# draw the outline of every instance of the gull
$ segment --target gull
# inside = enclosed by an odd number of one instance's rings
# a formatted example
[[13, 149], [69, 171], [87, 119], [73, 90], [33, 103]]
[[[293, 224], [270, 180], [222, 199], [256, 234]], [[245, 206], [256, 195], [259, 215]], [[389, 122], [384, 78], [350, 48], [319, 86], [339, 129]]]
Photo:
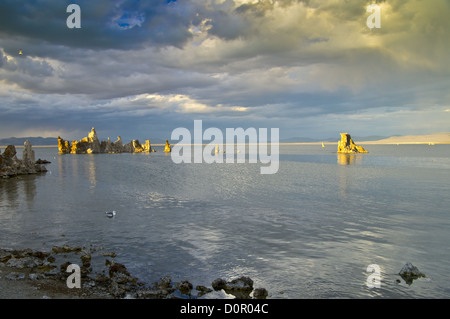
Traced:
[[104, 213], [106, 214], [106, 216], [110, 218], [114, 217], [116, 215], [116, 211], [108, 211]]

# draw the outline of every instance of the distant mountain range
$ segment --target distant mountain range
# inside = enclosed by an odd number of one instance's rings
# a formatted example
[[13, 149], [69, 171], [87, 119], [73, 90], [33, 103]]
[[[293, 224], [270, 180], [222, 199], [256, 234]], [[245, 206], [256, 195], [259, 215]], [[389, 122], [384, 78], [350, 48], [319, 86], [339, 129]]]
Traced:
[[[373, 142], [390, 144], [391, 143], [417, 143], [440, 142], [450, 143], [450, 132], [445, 132], [443, 133], [437, 133], [426, 135], [413, 135], [403, 136], [399, 135], [387, 136], [380, 136], [376, 135], [368, 136], [351, 136], [355, 143], [362, 142]], [[19, 138], [13, 137], [0, 139], [0, 145], [4, 146], [11, 145], [22, 146], [26, 140], [29, 140], [32, 145], [37, 146], [54, 146], [58, 144], [57, 138], [53, 137], [49, 137], [45, 138], [41, 137], [23, 137]], [[340, 140], [340, 136], [338, 137], [332, 137], [323, 139], [319, 139], [303, 137], [296, 137], [280, 139], [280, 143], [319, 143], [321, 142], [336, 143]], [[166, 140], [158, 138], [150, 139], [151, 144], [164, 144]]]
[[375, 142], [382, 144], [399, 144], [430, 143], [450, 143], [450, 132], [444, 132], [440, 133], [436, 133], [424, 135], [416, 135], [396, 136], [392, 136], [388, 138], [378, 140]]
[[[401, 136], [403, 135], [381, 136], [374, 135], [372, 136], [352, 136], [353, 141], [357, 144], [359, 143], [376, 144], [404, 144], [427, 143], [450, 143], [450, 132], [440, 132], [442, 133], [437, 133], [422, 135], [409, 135]], [[280, 139], [280, 143], [319, 143], [321, 142], [336, 143], [341, 139], [337, 137], [334, 138], [318, 139], [295, 137], [296, 138]]]
[[[338, 137], [331, 137], [323, 139], [317, 139], [302, 137], [295, 137], [283, 139], [280, 139], [280, 143], [310, 143], [327, 142], [331, 142], [336, 143], [340, 140], [340, 136], [336, 136]], [[389, 136], [365, 136], [361, 137], [355, 136], [352, 135], [352, 139], [355, 141], [376, 141], [389, 138]]]
[[33, 146], [54, 145], [58, 145], [58, 143], [57, 138], [50, 137], [46, 138], [40, 137], [23, 137], [19, 138], [13, 137], [9, 137], [11, 138], [0, 139], [0, 145], [4, 146], [7, 145], [23, 146], [25, 141], [28, 140]]

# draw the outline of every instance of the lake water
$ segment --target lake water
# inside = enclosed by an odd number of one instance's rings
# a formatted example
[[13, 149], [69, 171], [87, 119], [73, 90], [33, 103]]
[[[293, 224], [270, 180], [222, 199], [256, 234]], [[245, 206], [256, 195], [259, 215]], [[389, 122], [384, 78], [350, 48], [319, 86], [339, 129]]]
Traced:
[[[118, 253], [115, 260], [124, 264], [132, 274], [147, 282], [152, 282], [169, 275], [173, 281], [185, 280], [210, 287], [213, 280], [219, 277], [229, 280], [242, 276], [251, 276], [256, 287], [266, 287], [270, 298], [450, 298], [450, 145], [364, 145], [371, 153], [347, 156], [336, 154], [336, 146], [304, 145], [280, 145], [280, 170], [274, 175], [260, 175], [260, 164], [175, 164], [166, 153], [136, 154], [58, 155], [57, 148], [34, 148], [37, 158], [51, 160], [46, 175], [26, 176], [0, 181], [0, 247], [50, 250], [53, 245], [91, 246]], [[406, 262], [411, 262], [427, 275], [408, 285], [397, 274]], [[381, 288], [368, 288], [366, 268], [375, 263], [381, 268]], [[229, 298], [226, 294], [210, 293], [202, 298]], [[116, 209], [117, 215], [110, 219], [103, 212]]]

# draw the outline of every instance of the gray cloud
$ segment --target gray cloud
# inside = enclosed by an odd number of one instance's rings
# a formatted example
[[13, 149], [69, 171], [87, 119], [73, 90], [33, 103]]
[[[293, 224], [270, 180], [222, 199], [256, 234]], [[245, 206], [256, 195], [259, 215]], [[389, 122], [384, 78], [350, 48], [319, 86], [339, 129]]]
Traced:
[[[341, 130], [342, 123], [351, 123], [355, 129], [376, 134], [375, 129], [394, 131], [394, 124], [409, 134], [414, 129], [430, 130], [429, 125], [421, 124], [417, 117], [436, 120], [440, 109], [442, 119], [449, 119], [450, 96], [447, 89], [450, 84], [450, 45], [447, 32], [450, 28], [448, 0], [436, 0], [432, 5], [416, 0], [394, 0], [379, 2], [382, 7], [382, 29], [367, 29], [365, 3], [358, 0], [290, 1], [197, 0], [187, 1], [78, 1], [82, 11], [82, 29], [66, 28], [66, 2], [40, 1], [18, 6], [15, 1], [5, 0], [0, 3], [0, 84], [1, 136], [17, 135], [34, 125], [49, 133], [84, 132], [84, 126], [101, 126], [108, 132], [112, 126], [136, 137], [142, 130], [164, 135], [176, 126], [189, 125], [195, 117], [216, 125], [263, 125], [281, 128], [281, 134], [315, 134]], [[409, 122], [418, 124], [415, 128], [386, 120], [385, 113], [402, 120], [409, 116]], [[444, 121], [439, 121], [442, 132], [450, 128]], [[19, 57], [18, 49], [25, 53]]]

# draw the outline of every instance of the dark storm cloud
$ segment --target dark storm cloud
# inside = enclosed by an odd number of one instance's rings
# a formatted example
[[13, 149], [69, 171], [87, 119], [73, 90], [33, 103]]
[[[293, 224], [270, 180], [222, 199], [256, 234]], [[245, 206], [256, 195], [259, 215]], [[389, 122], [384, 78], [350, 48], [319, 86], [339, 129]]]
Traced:
[[[99, 49], [118, 48], [126, 50], [153, 45], [167, 45], [182, 46], [191, 36], [187, 29], [190, 23], [191, 17], [185, 15], [186, 11], [178, 3], [159, 0], [145, 1], [111, 1], [107, 0], [57, 1], [50, 0], [36, 1], [23, 1], [20, 6], [15, 0], [5, 0], [0, 2], [0, 35], [4, 36], [43, 41], [57, 45], [82, 48]], [[71, 14], [66, 12], [67, 6], [74, 2], [81, 7], [82, 29], [69, 29], [66, 24], [67, 17]]]

